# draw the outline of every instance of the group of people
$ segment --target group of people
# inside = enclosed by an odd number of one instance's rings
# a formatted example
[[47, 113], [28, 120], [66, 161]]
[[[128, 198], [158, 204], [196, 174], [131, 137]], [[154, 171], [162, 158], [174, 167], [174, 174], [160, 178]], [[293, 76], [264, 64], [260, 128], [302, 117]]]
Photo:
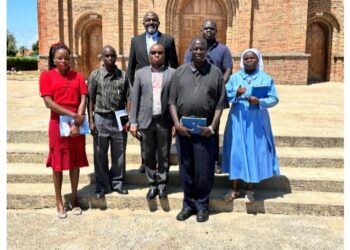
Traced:
[[[75, 216], [82, 213], [77, 200], [77, 189], [79, 177], [79, 168], [88, 165], [85, 149], [85, 136], [79, 133], [79, 128], [82, 124], [87, 111], [90, 129], [93, 136], [94, 166], [96, 185], [96, 198], [101, 198], [114, 191], [125, 196], [128, 192], [124, 184], [127, 135], [128, 131], [135, 137], [141, 134], [141, 172], [145, 171], [149, 184], [149, 189], [146, 196], [149, 201], [155, 198], [166, 199], [169, 168], [170, 150], [172, 138], [176, 133], [176, 145], [179, 161], [180, 180], [184, 195], [182, 208], [176, 218], [182, 222], [195, 213], [198, 222], [208, 221], [209, 196], [213, 186], [216, 166], [219, 159], [219, 125], [223, 109], [231, 107], [227, 120], [224, 135], [221, 169], [232, 181], [232, 188], [223, 198], [227, 201], [240, 197], [237, 180], [242, 180], [248, 184], [245, 196], [247, 202], [254, 201], [253, 184], [280, 173], [267, 107], [272, 107], [278, 103], [278, 95], [272, 78], [263, 71], [263, 61], [260, 52], [255, 49], [247, 49], [241, 54], [240, 71], [232, 74], [233, 61], [229, 48], [215, 40], [217, 30], [214, 20], [204, 20], [200, 36], [193, 39], [185, 55], [184, 64], [179, 66], [174, 39], [158, 30], [160, 22], [157, 14], [152, 11], [145, 13], [143, 21], [145, 32], [132, 38], [127, 72], [120, 70], [115, 64], [117, 56], [115, 49], [109, 45], [102, 47], [103, 66], [93, 71], [89, 77], [87, 87], [81, 73], [70, 70], [70, 50], [64, 43], [58, 43], [51, 46], [49, 56], [49, 70], [42, 73], [40, 77], [40, 93], [47, 108], [51, 110], [49, 129], [49, 154], [46, 165], [52, 167], [58, 217], [66, 219], [67, 213], [62, 201], [61, 191], [63, 170], [69, 170], [72, 192], [68, 207]], [[74, 121], [69, 137], [61, 137], [59, 130], [59, 115], [70, 115]], [[119, 129], [116, 120], [115, 111], [125, 110], [129, 113], [129, 121], [123, 130]], [[195, 119], [199, 118], [206, 122], [194, 128], [186, 127], [181, 120], [185, 118]], [[110, 146], [111, 156], [111, 168], [108, 163], [108, 150]]]

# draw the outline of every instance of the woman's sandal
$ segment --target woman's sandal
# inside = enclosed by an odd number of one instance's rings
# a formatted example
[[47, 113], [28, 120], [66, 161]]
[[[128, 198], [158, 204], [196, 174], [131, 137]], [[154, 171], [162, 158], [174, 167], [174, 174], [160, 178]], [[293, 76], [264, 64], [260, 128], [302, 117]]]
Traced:
[[82, 211], [80, 207], [79, 206], [73, 207], [71, 203], [69, 203], [69, 207], [72, 212], [72, 214], [77, 216], [82, 214]]
[[250, 190], [247, 190], [246, 193], [245, 198], [245, 202], [247, 203], [251, 203], [255, 201], [254, 192]]
[[241, 194], [237, 191], [231, 190], [229, 192], [224, 195], [223, 199], [227, 202], [231, 201], [239, 197], [240, 195]]
[[62, 211], [64, 212], [58, 211], [57, 210], [57, 215], [59, 219], [63, 219], [67, 218], [67, 214], [65, 210]]

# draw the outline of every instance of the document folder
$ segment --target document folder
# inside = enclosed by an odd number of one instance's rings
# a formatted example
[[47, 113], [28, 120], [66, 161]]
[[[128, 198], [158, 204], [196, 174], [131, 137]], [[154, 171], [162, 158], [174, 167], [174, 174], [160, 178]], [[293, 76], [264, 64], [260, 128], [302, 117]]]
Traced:
[[202, 129], [198, 128], [197, 125], [202, 126], [207, 126], [207, 119], [205, 118], [200, 118], [191, 116], [191, 117], [182, 116], [180, 120], [180, 121], [184, 127], [191, 129], [192, 129], [191, 133], [194, 134], [200, 134], [202, 131]]

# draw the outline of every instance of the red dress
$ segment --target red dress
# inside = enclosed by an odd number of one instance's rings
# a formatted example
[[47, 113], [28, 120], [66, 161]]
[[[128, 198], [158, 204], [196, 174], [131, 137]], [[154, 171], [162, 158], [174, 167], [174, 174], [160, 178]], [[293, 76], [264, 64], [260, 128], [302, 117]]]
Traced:
[[[60, 172], [63, 170], [67, 170], [78, 167], [88, 166], [88, 163], [85, 148], [85, 135], [81, 135], [76, 137], [61, 137], [59, 130], [59, 114], [51, 110], [48, 136], [49, 134], [49, 153], [46, 165], [48, 167], [52, 167], [53, 170]], [[41, 97], [46, 96], [51, 96], [54, 102], [76, 113], [78, 110], [82, 94], [87, 94], [88, 92], [83, 76], [81, 73], [73, 71], [69, 71], [66, 76], [62, 76], [59, 72], [54, 69], [43, 72], [40, 76], [39, 84], [40, 86], [40, 93]]]

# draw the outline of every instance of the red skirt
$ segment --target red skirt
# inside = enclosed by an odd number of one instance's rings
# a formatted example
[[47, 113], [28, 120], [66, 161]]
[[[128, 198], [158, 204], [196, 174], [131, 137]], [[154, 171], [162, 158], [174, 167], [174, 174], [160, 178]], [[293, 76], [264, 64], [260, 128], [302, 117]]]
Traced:
[[46, 164], [47, 167], [51, 167], [55, 171], [60, 172], [63, 170], [68, 170], [72, 169], [76, 167], [81, 167], [88, 166], [88, 162], [86, 153], [85, 148], [85, 135], [81, 135], [76, 137], [60, 137], [59, 124], [58, 120], [54, 119], [50, 119], [49, 128], [49, 153], [48, 158]]

